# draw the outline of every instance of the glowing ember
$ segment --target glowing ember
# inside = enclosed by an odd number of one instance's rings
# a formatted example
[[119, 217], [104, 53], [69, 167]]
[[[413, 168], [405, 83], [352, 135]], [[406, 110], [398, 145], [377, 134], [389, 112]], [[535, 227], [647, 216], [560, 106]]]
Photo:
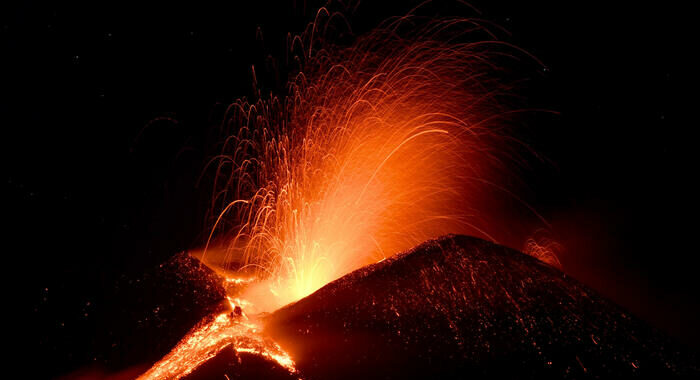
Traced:
[[303, 45], [303, 71], [290, 81], [287, 98], [261, 98], [253, 104], [241, 99], [229, 108], [224, 126], [231, 126], [231, 135], [225, 140], [221, 154], [210, 164], [216, 168], [212, 209], [219, 211], [202, 259], [209, 265], [223, 270], [241, 267], [265, 281], [250, 286], [244, 295], [261, 311], [270, 311], [306, 296], [348, 272], [407, 249], [424, 240], [448, 233], [462, 233], [490, 238], [485, 215], [489, 215], [489, 193], [503, 190], [489, 174], [506, 158], [495, 153], [502, 152], [504, 130], [497, 120], [503, 115], [497, 101], [505, 89], [489, 75], [499, 68], [490, 62], [505, 55], [500, 42], [462, 41], [477, 28], [470, 20], [452, 19], [431, 23], [423, 30], [406, 32], [403, 18], [359, 40], [350, 48], [335, 48], [313, 32], [328, 27], [319, 20], [328, 14], [322, 9], [310, 32], [295, 40], [293, 47]]
[[558, 258], [557, 254], [562, 248], [561, 244], [545, 236], [543, 236], [541, 231], [526, 241], [522, 251], [527, 254], [541, 261], [559, 269], [562, 269], [562, 265]]

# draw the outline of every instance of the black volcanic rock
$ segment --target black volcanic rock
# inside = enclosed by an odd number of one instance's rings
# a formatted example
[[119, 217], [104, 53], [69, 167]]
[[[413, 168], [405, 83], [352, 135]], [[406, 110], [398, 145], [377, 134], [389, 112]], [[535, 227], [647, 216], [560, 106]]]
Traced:
[[192, 327], [206, 316], [221, 309], [226, 296], [222, 279], [198, 260], [187, 253], [183, 252], [173, 256], [169, 260], [136, 278], [123, 277], [115, 284], [109, 309], [103, 311], [103, 325], [98, 331], [97, 339], [103, 347], [100, 351], [105, 353], [104, 363], [110, 371], [138, 364], [151, 364], [160, 359], [172, 349]]
[[192, 380], [227, 379], [255, 379], [278, 380], [297, 380], [299, 377], [291, 373], [285, 368], [275, 362], [256, 354], [244, 353], [236, 352], [232, 346], [228, 346], [214, 357], [200, 366], [190, 374], [184, 377], [183, 380]]
[[266, 330], [293, 356], [303, 377], [308, 379], [365, 378], [588, 378], [625, 378], [629, 377], [662, 378], [699, 375], [696, 357], [655, 330], [561, 272], [519, 252], [475, 238], [463, 236], [447, 236], [424, 244], [377, 264], [363, 268], [329, 284], [310, 296], [275, 312], [268, 317]]

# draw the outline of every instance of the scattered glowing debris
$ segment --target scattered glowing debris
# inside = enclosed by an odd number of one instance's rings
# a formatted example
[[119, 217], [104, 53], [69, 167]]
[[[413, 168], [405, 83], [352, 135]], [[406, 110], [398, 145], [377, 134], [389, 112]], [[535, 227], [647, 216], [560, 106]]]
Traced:
[[562, 266], [556, 253], [562, 250], [562, 245], [551, 239], [545, 236], [540, 232], [526, 241], [522, 251], [527, 254], [543, 262], [561, 270]]
[[[312, 32], [298, 36], [304, 59], [298, 75], [291, 75], [285, 96], [257, 96], [255, 101], [240, 99], [229, 107], [223, 121], [225, 141], [219, 154], [208, 164], [214, 183], [211, 210], [215, 216], [201, 261], [224, 273], [243, 267], [244, 271], [263, 281], [250, 283], [243, 295], [260, 311], [271, 311], [302, 298], [351, 271], [406, 250], [423, 241], [452, 232], [492, 239], [488, 217], [495, 192], [511, 197], [494, 172], [504, 171], [509, 143], [500, 96], [509, 93], [499, 79], [500, 68], [493, 62], [515, 52], [479, 27], [466, 17], [426, 21], [423, 27], [404, 28], [413, 21], [408, 15], [357, 39], [351, 47], [340, 47]], [[333, 19], [326, 8], [321, 8], [309, 31], [328, 29]]]

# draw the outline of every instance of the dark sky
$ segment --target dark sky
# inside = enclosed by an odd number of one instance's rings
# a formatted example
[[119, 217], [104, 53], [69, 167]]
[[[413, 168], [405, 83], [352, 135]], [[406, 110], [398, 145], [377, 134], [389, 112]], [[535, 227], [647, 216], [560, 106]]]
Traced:
[[[265, 67], [267, 53], [281, 58], [286, 32], [300, 32], [315, 8], [303, 2], [256, 1], [131, 4], [125, 2], [53, 4], [30, 1], [1, 5], [0, 123], [2, 131], [5, 238], [10, 299], [17, 302], [28, 348], [57, 362], [53, 375], [80, 366], [95, 356], [89, 349], [97, 318], [117, 277], [135, 275], [196, 244], [202, 231], [203, 195], [193, 186], [206, 156], [207, 132], [225, 105], [251, 92], [250, 66]], [[549, 163], [533, 163], [534, 171], [525, 174], [528, 200], [552, 223], [552, 236], [566, 247], [561, 258], [565, 271], [685, 343], [697, 347], [699, 311], [694, 221], [697, 211], [697, 184], [691, 132], [696, 122], [681, 115], [692, 101], [683, 95], [689, 78], [682, 74], [683, 56], [694, 45], [683, 20], [688, 10], [673, 7], [668, 1], [653, 6], [630, 2], [498, 1], [471, 1], [482, 13], [476, 16], [497, 23], [512, 32], [509, 41], [540, 58], [549, 70], [529, 74], [528, 104], [560, 113], [529, 121], [539, 126], [526, 138]], [[356, 33], [370, 28], [385, 17], [407, 12], [410, 2], [397, 1], [397, 5], [363, 3], [351, 20]], [[436, 1], [435, 11], [447, 14], [455, 8]], [[274, 86], [275, 78], [262, 75], [262, 85]], [[264, 32], [264, 43], [255, 40], [257, 26]]]

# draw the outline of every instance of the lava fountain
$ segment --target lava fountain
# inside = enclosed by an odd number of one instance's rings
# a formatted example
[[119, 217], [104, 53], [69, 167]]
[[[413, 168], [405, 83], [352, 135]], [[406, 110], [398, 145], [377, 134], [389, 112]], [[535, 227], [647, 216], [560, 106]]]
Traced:
[[[517, 159], [508, 147], [514, 144], [504, 120], [513, 112], [504, 107], [503, 97], [511, 96], [502, 65], [525, 55], [494, 37], [480, 22], [460, 17], [426, 21], [412, 16], [390, 19], [367, 35], [356, 37], [352, 45], [333, 45], [330, 35], [344, 25], [344, 19], [322, 8], [303, 34], [289, 39], [289, 52], [299, 68], [290, 77], [285, 96], [264, 95], [258, 89], [255, 102], [241, 99], [229, 106], [221, 128], [226, 137], [205, 172], [213, 176], [212, 228], [200, 259], [233, 282], [255, 279], [240, 288], [230, 310], [201, 323], [167, 356], [142, 377], [147, 378], [180, 378], [230, 344], [237, 350], [259, 352], [293, 371], [293, 360], [273, 342], [267, 341], [255, 316], [296, 301], [349, 272], [398, 253], [428, 239], [453, 232], [490, 238], [489, 211], [499, 194], [508, 194], [507, 186], [497, 181], [507, 163]], [[246, 315], [232, 315], [233, 310], [245, 310]]]
[[[335, 47], [317, 33], [328, 26], [317, 19], [304, 36], [293, 39], [290, 47], [301, 51], [302, 70], [289, 81], [287, 97], [262, 97], [253, 104], [242, 99], [230, 106], [225, 125], [232, 130], [214, 161], [215, 183], [212, 209], [220, 210], [201, 260], [221, 269], [250, 271], [263, 280], [248, 291], [260, 310], [270, 311], [307, 295], [348, 272], [407, 249], [431, 237], [455, 232], [490, 237], [483, 215], [487, 213], [489, 199], [483, 194], [498, 187], [488, 174], [504, 160], [505, 129], [499, 122], [505, 113], [498, 100], [508, 89], [496, 80], [497, 62], [507, 56], [508, 47], [497, 41], [460, 41], [484, 29], [466, 18], [432, 21], [420, 31], [407, 32], [410, 16], [391, 21], [346, 49]], [[219, 258], [209, 248], [216, 244]], [[322, 8], [318, 18], [328, 14]]]

